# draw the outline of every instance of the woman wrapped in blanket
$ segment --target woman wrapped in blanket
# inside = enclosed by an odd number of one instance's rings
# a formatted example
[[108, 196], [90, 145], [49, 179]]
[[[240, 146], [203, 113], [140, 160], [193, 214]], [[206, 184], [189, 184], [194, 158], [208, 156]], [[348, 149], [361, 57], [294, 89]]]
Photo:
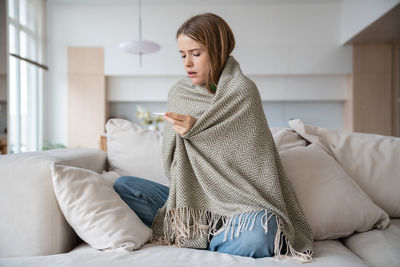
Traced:
[[163, 154], [164, 170], [171, 183], [169, 188], [163, 185], [137, 177], [129, 176], [120, 177], [113, 186], [121, 197], [153, 231], [153, 242], [174, 246], [201, 249], [236, 255], [258, 258], [266, 257], [291, 258], [308, 263], [312, 258], [312, 232], [297, 201], [292, 187], [283, 168], [263, 110], [259, 93], [255, 84], [242, 73], [239, 64], [231, 54], [235, 45], [234, 35], [227, 23], [220, 17], [214, 14], [208, 13], [191, 17], [178, 29], [176, 37], [185, 70], [187, 74], [170, 89], [168, 96], [167, 111], [164, 116], [165, 124], [163, 135]]

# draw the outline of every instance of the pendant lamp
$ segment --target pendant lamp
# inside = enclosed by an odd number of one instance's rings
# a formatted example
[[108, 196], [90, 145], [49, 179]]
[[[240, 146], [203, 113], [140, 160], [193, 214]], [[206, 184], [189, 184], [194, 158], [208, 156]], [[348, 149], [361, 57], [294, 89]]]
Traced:
[[123, 51], [125, 52], [139, 55], [139, 64], [141, 68], [142, 66], [142, 55], [156, 52], [160, 50], [160, 45], [152, 41], [144, 40], [142, 40], [142, 30], [141, 9], [141, 0], [137, 0], [139, 1], [139, 9], [138, 7], [139, 13], [138, 19], [139, 31], [139, 40], [133, 41], [126, 41], [119, 44], [119, 48]]

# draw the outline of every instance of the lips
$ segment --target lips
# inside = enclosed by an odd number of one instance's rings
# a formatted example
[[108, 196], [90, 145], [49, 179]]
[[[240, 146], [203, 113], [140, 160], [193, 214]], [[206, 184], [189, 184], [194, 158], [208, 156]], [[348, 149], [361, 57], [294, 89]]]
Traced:
[[193, 77], [198, 73], [196, 72], [188, 72], [190, 71], [187, 72], [189, 77], [192, 78]]

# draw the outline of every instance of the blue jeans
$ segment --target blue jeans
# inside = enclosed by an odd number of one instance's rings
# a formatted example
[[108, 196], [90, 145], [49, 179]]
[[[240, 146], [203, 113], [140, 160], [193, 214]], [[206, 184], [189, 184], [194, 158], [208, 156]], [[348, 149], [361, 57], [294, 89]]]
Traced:
[[[235, 221], [226, 241], [223, 241], [225, 232], [225, 229], [217, 235], [213, 236], [209, 244], [208, 250], [212, 251], [216, 251], [229, 254], [256, 258], [269, 257], [274, 255], [274, 242], [277, 229], [277, 222], [274, 214], [268, 221], [268, 231], [266, 234], [261, 224], [261, 218], [266, 211], [260, 211], [257, 215], [253, 230], [241, 232], [238, 237], [230, 238], [231, 230], [235, 231], [239, 221], [238, 217]], [[114, 189], [120, 196], [147, 226], [150, 228], [159, 208], [163, 207], [168, 197], [169, 189], [167, 186], [145, 179], [132, 176], [121, 176], [114, 182]], [[268, 213], [266, 216], [270, 217], [272, 215]]]

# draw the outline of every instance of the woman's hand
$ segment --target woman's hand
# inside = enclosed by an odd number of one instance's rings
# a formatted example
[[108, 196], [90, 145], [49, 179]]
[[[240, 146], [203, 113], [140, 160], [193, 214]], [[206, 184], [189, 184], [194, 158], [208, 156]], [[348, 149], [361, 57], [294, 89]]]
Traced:
[[173, 124], [173, 128], [175, 132], [180, 133], [178, 134], [183, 135], [191, 129], [194, 124], [197, 120], [197, 119], [188, 115], [179, 114], [171, 112], [166, 112], [168, 113], [165, 113], [163, 119]]

